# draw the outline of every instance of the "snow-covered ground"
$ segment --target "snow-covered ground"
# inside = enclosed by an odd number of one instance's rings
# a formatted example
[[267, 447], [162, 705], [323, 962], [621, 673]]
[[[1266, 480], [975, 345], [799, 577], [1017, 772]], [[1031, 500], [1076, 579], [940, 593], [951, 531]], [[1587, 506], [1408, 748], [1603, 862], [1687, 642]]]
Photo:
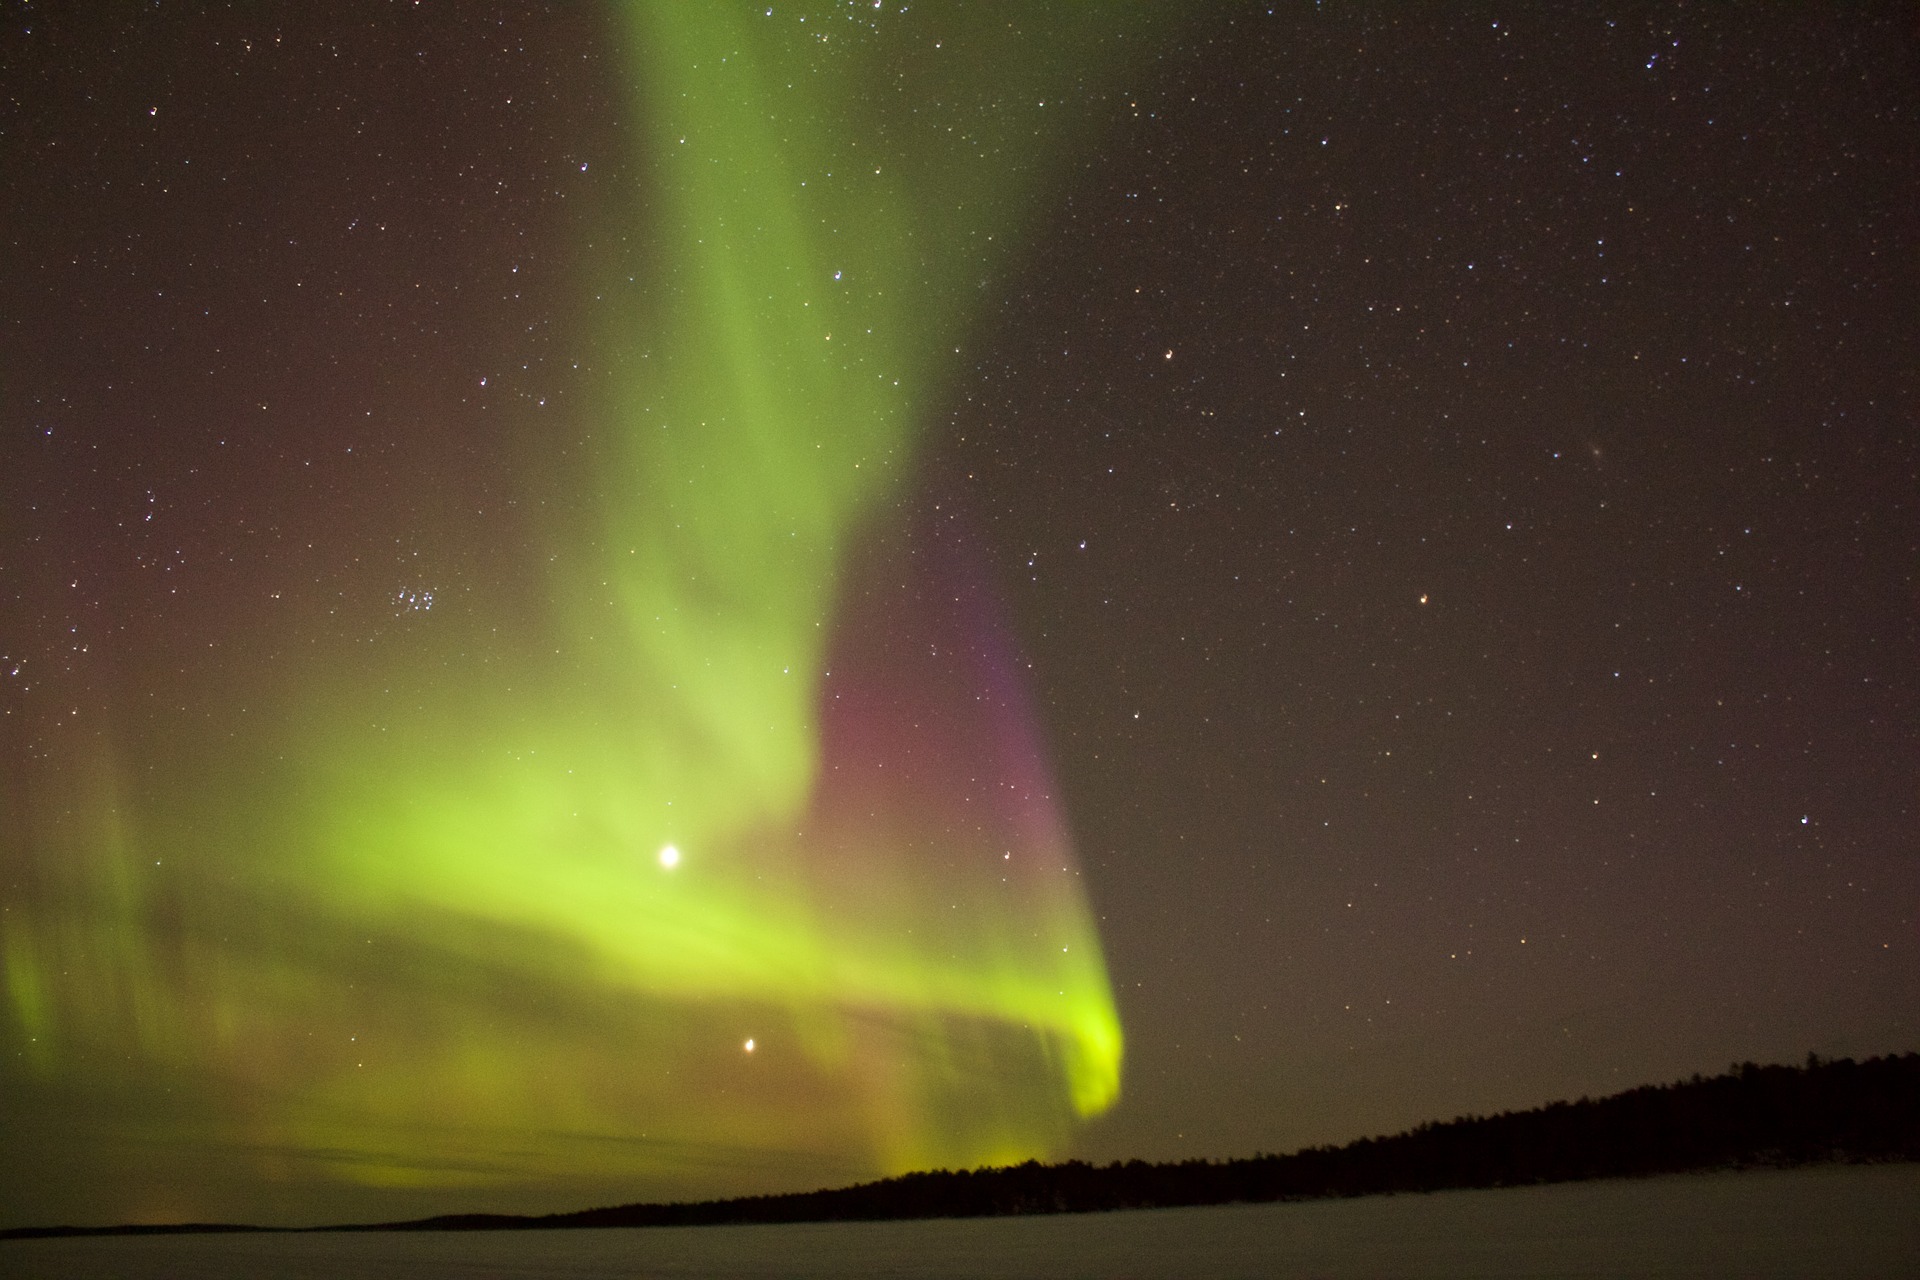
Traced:
[[1219, 1277], [1875, 1277], [1920, 1276], [1920, 1164], [1689, 1176], [1319, 1202], [1003, 1219], [777, 1226], [479, 1233], [392, 1233], [0, 1241], [0, 1276], [58, 1280], [250, 1280], [531, 1278], [814, 1277]]

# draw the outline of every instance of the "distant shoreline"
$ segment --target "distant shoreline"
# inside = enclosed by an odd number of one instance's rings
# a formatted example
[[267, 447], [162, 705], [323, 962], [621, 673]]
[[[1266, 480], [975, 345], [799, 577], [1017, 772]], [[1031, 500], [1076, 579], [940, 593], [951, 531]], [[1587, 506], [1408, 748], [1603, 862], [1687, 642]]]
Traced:
[[624, 1205], [545, 1215], [461, 1214], [394, 1222], [293, 1227], [211, 1223], [0, 1229], [0, 1239], [258, 1233], [482, 1231], [869, 1221], [1035, 1215], [1357, 1197], [1396, 1193], [1519, 1186], [1681, 1173], [1920, 1161], [1920, 1052], [1859, 1061], [1810, 1058], [1803, 1067], [1740, 1064], [1725, 1074], [1486, 1117], [1470, 1116], [1340, 1146], [1222, 1161], [1028, 1164], [968, 1171], [930, 1171], [835, 1189], [693, 1202]]

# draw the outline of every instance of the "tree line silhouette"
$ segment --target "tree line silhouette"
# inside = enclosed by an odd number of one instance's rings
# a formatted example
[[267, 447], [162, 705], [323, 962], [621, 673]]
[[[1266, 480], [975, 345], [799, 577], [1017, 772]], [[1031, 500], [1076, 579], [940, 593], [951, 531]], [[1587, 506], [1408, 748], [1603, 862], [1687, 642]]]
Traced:
[[[1496, 1187], [1718, 1169], [1920, 1160], [1920, 1052], [1858, 1061], [1810, 1056], [1803, 1067], [1738, 1064], [1725, 1074], [1527, 1110], [1429, 1123], [1399, 1134], [1275, 1155], [1217, 1161], [1026, 1164], [1011, 1167], [922, 1172], [843, 1188], [697, 1202], [633, 1204], [542, 1216], [479, 1214], [449, 1215], [406, 1222], [317, 1228], [321, 1230], [468, 1230], [814, 1222], [1086, 1212]], [[169, 1227], [21, 1228], [0, 1232], [0, 1237], [260, 1230], [214, 1224], [183, 1224]]]
[[625, 1205], [536, 1218], [464, 1215], [405, 1224], [417, 1228], [621, 1226], [864, 1220], [1102, 1211], [1493, 1187], [1728, 1168], [1920, 1159], [1920, 1052], [1861, 1061], [1808, 1059], [1804, 1067], [1739, 1064], [1726, 1074], [1526, 1110], [1425, 1124], [1408, 1132], [1294, 1153], [1217, 1161], [1027, 1164], [1012, 1167], [917, 1173], [838, 1189], [691, 1203]]

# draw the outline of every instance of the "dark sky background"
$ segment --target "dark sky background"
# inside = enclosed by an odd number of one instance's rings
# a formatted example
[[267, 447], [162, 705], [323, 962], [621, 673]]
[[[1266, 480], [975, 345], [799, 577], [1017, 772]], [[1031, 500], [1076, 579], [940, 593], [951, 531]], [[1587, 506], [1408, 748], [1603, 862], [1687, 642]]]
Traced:
[[1099, 1157], [1280, 1148], [1767, 1060], [1904, 1049], [1920, 1034], [1916, 722], [1915, 57], [1912, 10], [1589, 8], [1462, 14], [1332, 6], [1234, 12], [1166, 54], [1161, 79], [1086, 170], [939, 445], [989, 512], [1038, 674], [1129, 1031], [1129, 1099], [1085, 1144]]
[[[1123, 1100], [1058, 1155], [1161, 1159], [1280, 1150], [1759, 1062], [1920, 1049], [1919, 435], [1916, 431], [1916, 23], [1912, 7], [1229, 5], [1167, 23], [1132, 71], [1082, 104], [1090, 127], [1013, 269], [987, 278], [962, 372], [923, 435], [922, 474], [902, 509], [957, 502], [983, 537], [1023, 647], [1128, 1038]], [[0, 672], [16, 727], [51, 689], [91, 708], [159, 689], [270, 686], [269, 666], [208, 658], [239, 641], [344, 662], [397, 579], [427, 563], [441, 590], [514, 581], [534, 530], [465, 514], [514, 491], [516, 410], [576, 393], [578, 246], [609, 199], [619, 113], [599, 17], [588, 8], [325, 6], [313, 13], [8, 4], [1, 45]]]

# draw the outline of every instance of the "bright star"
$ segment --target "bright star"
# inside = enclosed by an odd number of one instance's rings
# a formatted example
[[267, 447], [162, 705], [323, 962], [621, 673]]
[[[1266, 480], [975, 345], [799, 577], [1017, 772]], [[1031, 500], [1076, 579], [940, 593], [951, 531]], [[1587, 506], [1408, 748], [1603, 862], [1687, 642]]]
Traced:
[[676, 846], [669, 844], [662, 847], [658, 855], [658, 861], [663, 868], [672, 869], [676, 867], [680, 860], [680, 854]]

